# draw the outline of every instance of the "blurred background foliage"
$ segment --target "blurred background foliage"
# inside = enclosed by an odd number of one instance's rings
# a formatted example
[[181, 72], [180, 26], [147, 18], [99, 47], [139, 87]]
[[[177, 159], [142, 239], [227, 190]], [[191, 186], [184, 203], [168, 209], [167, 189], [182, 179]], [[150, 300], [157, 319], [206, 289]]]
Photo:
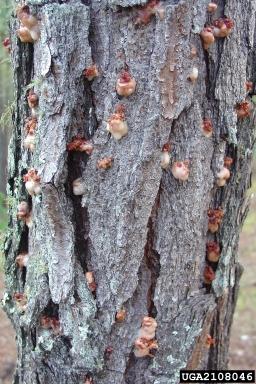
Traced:
[[[14, 7], [14, 2], [11, 0], [0, 0], [0, 86], [0, 171], [0, 298], [3, 298], [4, 288], [3, 268], [4, 260], [2, 249], [7, 225], [7, 202], [5, 192], [6, 192], [7, 162], [7, 155], [8, 143], [10, 138], [12, 127], [11, 119], [12, 113], [11, 107], [13, 103], [14, 97], [10, 59], [10, 53], [3, 47], [2, 43], [9, 34], [9, 22], [10, 16]], [[15, 335], [10, 322], [5, 314], [0, 307], [0, 384], [11, 384], [13, 373], [15, 368], [16, 356]]]
[[[13, 100], [13, 91], [11, 70], [10, 61], [10, 55], [6, 48], [5, 49], [1, 43], [0, 45], [0, 85], [1, 83], [0, 92], [0, 241], [2, 244], [3, 234], [7, 225], [6, 202], [5, 197], [6, 185], [7, 153], [8, 143], [11, 131], [11, 107]], [[0, 36], [1, 42], [8, 36], [9, 22], [10, 16], [14, 6], [12, 0], [0, 0]]]

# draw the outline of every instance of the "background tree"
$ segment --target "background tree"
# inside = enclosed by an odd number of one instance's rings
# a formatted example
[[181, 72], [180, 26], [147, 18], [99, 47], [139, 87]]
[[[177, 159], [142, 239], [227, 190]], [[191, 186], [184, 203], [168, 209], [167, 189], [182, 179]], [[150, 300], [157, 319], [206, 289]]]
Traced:
[[[0, 113], [1, 117], [0, 124], [0, 160], [1, 164], [0, 175], [0, 192], [5, 193], [6, 189], [6, 176], [7, 150], [9, 137], [9, 133], [11, 129], [11, 108], [13, 97], [13, 91], [11, 81], [10, 60], [7, 47], [1, 46], [0, 49], [0, 81], [1, 85], [0, 100]], [[11, 9], [12, 11], [13, 6], [10, 1], [4, 0], [0, 0], [0, 34], [1, 40], [3, 42], [8, 35], [8, 25], [7, 20], [9, 20]], [[0, 198], [2, 203], [2, 195]]]
[[[252, 127], [253, 113], [253, 84], [245, 86], [246, 81], [254, 81], [255, 23], [255, 2], [251, 0], [218, 1], [218, 9], [214, 15], [207, 12], [208, 0], [151, 2], [143, 9], [144, 0], [64, 1], [29, 0], [29, 9], [22, 10], [12, 22], [12, 58], [16, 91], [16, 109], [9, 158], [10, 231], [6, 243], [6, 284], [5, 307], [16, 329], [19, 360], [14, 383], [101, 383], [149, 383], [162, 384], [179, 382], [179, 370], [186, 367], [195, 368], [223, 369], [227, 367], [229, 335], [241, 271], [237, 256], [239, 230], [247, 212], [246, 190], [250, 182], [252, 151], [255, 137]], [[158, 351], [154, 357], [136, 358], [133, 350], [144, 315], [156, 318]], [[29, 11], [39, 19], [40, 37], [34, 44], [21, 43], [16, 37], [15, 30], [26, 21]], [[116, 82], [123, 69], [128, 69], [137, 83], [135, 92], [129, 97], [120, 98], [115, 91]], [[218, 35], [227, 27], [230, 37], [218, 38], [207, 50], [203, 49], [200, 34], [205, 26], [225, 15], [231, 19], [219, 20], [209, 32]], [[113, 130], [115, 119], [124, 120], [123, 114], [113, 117], [116, 107], [120, 102], [124, 105], [128, 134], [116, 141], [106, 129]], [[29, 197], [22, 178], [32, 167], [38, 171], [42, 193]], [[213, 269], [204, 277], [206, 248], [210, 241], [221, 248], [220, 262], [206, 262]], [[77, 134], [93, 141], [94, 151], [90, 154], [87, 142], [86, 152], [67, 150], [67, 146]], [[223, 169], [224, 157], [232, 158], [231, 177], [223, 188], [216, 185], [221, 183], [219, 171]], [[189, 161], [189, 177], [187, 181], [176, 180], [180, 173], [179, 166], [174, 169], [175, 161]], [[161, 171], [160, 160], [171, 142], [171, 165]], [[39, 98], [39, 107], [29, 108], [27, 101], [29, 87]], [[35, 136], [35, 148], [33, 153], [23, 145], [29, 133]], [[73, 194], [73, 181], [81, 176], [83, 181], [77, 186], [83, 190], [82, 198]], [[82, 71], [96, 63], [100, 74], [89, 82], [90, 73]], [[26, 201], [33, 212], [33, 226], [28, 213], [22, 216], [21, 201]], [[99, 168], [98, 161], [108, 157], [113, 159], [110, 169]], [[24, 122], [33, 113], [37, 115], [37, 122], [34, 128]], [[93, 272], [97, 289], [92, 281], [87, 285], [85, 272]], [[122, 322], [115, 319], [122, 309], [126, 315]], [[214, 134], [209, 138], [209, 119]], [[211, 231], [217, 225], [218, 232], [207, 231], [209, 222]], [[215, 345], [208, 348], [212, 341], [208, 335], [215, 339]], [[38, 37], [35, 24], [32, 35]]]

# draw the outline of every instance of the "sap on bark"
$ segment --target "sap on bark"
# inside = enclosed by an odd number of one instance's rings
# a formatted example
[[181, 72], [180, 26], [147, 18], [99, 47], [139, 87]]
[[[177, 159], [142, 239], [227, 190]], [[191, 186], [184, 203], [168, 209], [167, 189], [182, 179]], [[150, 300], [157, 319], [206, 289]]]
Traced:
[[202, 123], [202, 127], [203, 133], [205, 137], [210, 138], [212, 135], [213, 131], [213, 127], [211, 119], [207, 118], [205, 118]]
[[231, 174], [230, 173], [229, 169], [226, 167], [222, 167], [218, 173], [217, 174], [217, 178], [216, 182], [219, 187], [222, 187], [226, 185], [226, 183], [229, 179]]
[[117, 80], [116, 87], [117, 94], [120, 96], [127, 97], [131, 95], [135, 92], [136, 86], [136, 82], [134, 78], [133, 78], [128, 70], [122, 70]]
[[3, 41], [3, 43], [2, 43], [5, 50], [9, 53], [11, 52], [11, 41], [9, 37], [6, 37]]
[[207, 265], [206, 264], [204, 271], [204, 282], [206, 285], [210, 285], [215, 278], [215, 273], [211, 266]]
[[45, 329], [51, 329], [56, 335], [60, 334], [61, 329], [60, 326], [60, 322], [58, 318], [53, 316], [51, 317], [52, 316], [42, 315], [40, 319], [40, 326]]
[[94, 384], [93, 379], [91, 376], [87, 376], [85, 379], [85, 380], [84, 384]]
[[70, 151], [84, 152], [88, 155], [90, 155], [93, 151], [93, 145], [91, 141], [90, 140], [86, 140], [85, 138], [78, 135], [74, 137], [73, 137], [71, 142], [68, 144], [67, 145], [67, 150]]
[[242, 102], [238, 104], [237, 103], [236, 109], [237, 117], [241, 119], [245, 118], [250, 116], [252, 111], [252, 105], [250, 101], [246, 100]]
[[175, 178], [181, 181], [187, 181], [189, 177], [189, 161], [187, 160], [183, 161], [178, 161], [173, 163], [172, 168], [172, 173]]
[[27, 267], [28, 260], [29, 258], [29, 254], [26, 252], [22, 253], [21, 253], [16, 257], [15, 261], [19, 268], [22, 268]]
[[21, 27], [18, 29], [17, 33], [22, 43], [23, 42], [27, 42], [32, 43], [38, 40], [40, 36], [39, 23], [38, 19], [35, 16], [31, 15], [30, 9], [29, 6], [25, 5], [18, 5], [16, 12], [17, 16], [21, 23]]
[[155, 319], [151, 317], [147, 316], [145, 316], [142, 321], [138, 336], [134, 343], [134, 353], [136, 357], [143, 357], [148, 356], [153, 357], [158, 347], [157, 341], [155, 340], [155, 336], [157, 325], [157, 323]]
[[26, 119], [25, 124], [25, 129], [26, 133], [34, 134], [36, 130], [37, 126], [37, 119], [34, 115], [33, 117], [30, 117]]
[[213, 33], [215, 37], [222, 38], [229, 36], [234, 26], [234, 21], [231, 19], [227, 17], [223, 18], [220, 18], [214, 21], [213, 22]]
[[220, 257], [220, 253], [221, 253], [219, 244], [213, 241], [208, 241], [206, 245], [207, 255], [207, 260], [211, 262], [218, 262]]
[[213, 13], [217, 10], [218, 6], [215, 2], [210, 2], [207, 7], [207, 9], [209, 13]]
[[36, 138], [35, 140], [35, 135], [33, 134], [28, 134], [24, 140], [24, 147], [32, 152], [34, 152], [35, 148]]
[[188, 78], [193, 84], [197, 81], [199, 73], [198, 68], [194, 67], [193, 67], [191, 72], [188, 77]]
[[29, 170], [26, 175], [23, 176], [23, 181], [25, 182], [25, 186], [28, 192], [31, 196], [40, 194], [41, 192], [40, 177], [38, 174], [37, 170], [36, 170], [33, 168]]
[[150, 340], [155, 338], [156, 329], [157, 327], [157, 323], [155, 319], [151, 317], [147, 316], [145, 316], [142, 321], [141, 327], [139, 331], [139, 337], [145, 339]]
[[25, 312], [27, 308], [27, 298], [25, 294], [24, 293], [16, 292], [13, 295], [13, 300], [15, 301], [17, 308], [20, 312]]
[[212, 25], [208, 25], [204, 27], [200, 34], [203, 43], [203, 47], [206, 51], [215, 41], [215, 38], [224, 38], [230, 35], [231, 32], [234, 26], [234, 21], [227, 17], [223, 18], [220, 18], [216, 20], [213, 21]]
[[229, 157], [225, 157], [224, 160], [224, 166], [228, 168], [230, 168], [232, 165], [234, 161], [233, 158]]
[[161, 159], [161, 166], [163, 169], [167, 169], [170, 163], [170, 155], [169, 153], [171, 149], [171, 144], [169, 143], [165, 143], [162, 148]]
[[19, 38], [22, 43], [33, 43], [34, 41], [28, 29], [29, 28], [23, 27], [22, 26], [17, 30], [17, 34]]
[[113, 157], [106, 157], [102, 159], [97, 161], [97, 168], [100, 169], [106, 170], [107, 169], [111, 168], [113, 164]]
[[215, 346], [215, 341], [214, 337], [213, 339], [211, 335], [207, 334], [206, 339], [206, 344], [207, 348], [209, 348], [213, 346]]
[[191, 58], [196, 58], [198, 54], [197, 48], [193, 45], [191, 48]]
[[126, 136], [128, 132], [128, 128], [127, 123], [125, 120], [125, 109], [124, 105], [120, 104], [118, 105], [117, 105], [115, 109], [115, 113], [110, 116], [107, 123], [107, 131], [109, 131], [116, 140], [120, 140], [122, 137]]
[[28, 95], [27, 98], [28, 104], [30, 109], [32, 109], [32, 114], [33, 114], [35, 109], [38, 105], [39, 98], [37, 94], [32, 90], [30, 90]]
[[224, 165], [218, 173], [217, 176], [217, 185], [221, 187], [224, 186], [229, 179], [231, 175], [230, 169], [233, 163], [233, 159], [230, 157], [225, 157], [224, 160]]
[[77, 196], [83, 195], [86, 191], [86, 188], [83, 182], [83, 179], [82, 178], [78, 178], [74, 180], [72, 184], [73, 188], [73, 194]]
[[97, 67], [95, 64], [85, 69], [83, 73], [85, 77], [86, 77], [88, 81], [92, 81], [95, 78], [99, 76], [99, 72]]
[[245, 89], [247, 93], [251, 93], [253, 90], [253, 82], [249, 81], [246, 81], [245, 85]]
[[200, 34], [203, 43], [203, 47], [206, 51], [215, 41], [215, 38], [213, 32], [213, 28], [211, 27], [204, 27]]
[[92, 272], [86, 272], [85, 275], [88, 287], [93, 294], [96, 290], [97, 286], [95, 280], [94, 273]]
[[114, 350], [113, 347], [109, 346], [105, 349], [104, 353], [104, 357], [107, 361], [109, 359]]
[[32, 90], [31, 91], [30, 89], [29, 94], [27, 98], [29, 107], [32, 109], [32, 108], [36, 108], [38, 105], [38, 101], [39, 99], [37, 94]]
[[135, 25], [147, 25], [155, 15], [158, 15], [161, 20], [163, 20], [165, 13], [164, 9], [161, 5], [160, 1], [158, 0], [150, 0], [148, 3], [139, 9], [137, 18], [135, 22]]
[[208, 230], [212, 233], [216, 233], [219, 229], [219, 227], [221, 223], [224, 216], [224, 213], [222, 209], [209, 209], [207, 213], [208, 215]]
[[28, 216], [30, 212], [29, 205], [27, 202], [23, 201], [22, 202], [18, 204], [17, 209], [17, 217], [19, 220], [23, 220], [24, 219]]
[[124, 321], [126, 318], [126, 310], [124, 309], [119, 310], [116, 314], [116, 317], [115, 315], [116, 322], [120, 323]]
[[143, 338], [139, 338], [135, 340], [134, 347], [134, 355], [139, 358], [148, 356], [150, 357], [154, 357], [156, 352], [158, 348], [158, 345], [156, 340], [150, 340]]
[[32, 213], [29, 208], [29, 204], [27, 202], [23, 201], [19, 203], [17, 207], [17, 218], [20, 220], [24, 221], [29, 228], [31, 227], [33, 223], [32, 218]]
[[27, 118], [25, 124], [25, 131], [27, 135], [24, 140], [24, 147], [32, 152], [34, 151], [35, 147], [35, 133], [37, 126], [37, 120], [36, 116], [32, 116], [32, 117]]

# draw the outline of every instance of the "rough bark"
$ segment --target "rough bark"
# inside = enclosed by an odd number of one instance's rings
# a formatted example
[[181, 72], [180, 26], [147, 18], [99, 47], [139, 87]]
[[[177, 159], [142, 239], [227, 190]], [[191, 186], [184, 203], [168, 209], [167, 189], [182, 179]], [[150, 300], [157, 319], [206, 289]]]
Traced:
[[[164, 17], [154, 16], [148, 25], [135, 27], [135, 19], [140, 5], [145, 4], [144, 0], [63, 1], [29, 0], [28, 4], [41, 19], [41, 38], [33, 46], [19, 43], [13, 33], [12, 44], [12, 58], [17, 97], [9, 159], [9, 195], [13, 198], [10, 210], [10, 230], [6, 243], [6, 284], [5, 307], [17, 331], [18, 361], [14, 383], [84, 383], [89, 376], [98, 384], [166, 384], [179, 382], [179, 370], [186, 367], [219, 369], [227, 367], [229, 335], [241, 271], [237, 255], [239, 232], [248, 209], [247, 189], [250, 184], [252, 152], [254, 142], [253, 117], [238, 122], [234, 106], [245, 99], [244, 81], [256, 79], [253, 65], [255, 48], [255, 0], [221, 1], [215, 18], [226, 14], [236, 22], [231, 37], [218, 40], [208, 52], [203, 50], [199, 34], [209, 17], [206, 11], [208, 0], [163, 1]], [[129, 133], [118, 143], [106, 132], [106, 122], [119, 100], [114, 89], [117, 75], [126, 63], [137, 81], [136, 93], [121, 102], [125, 105]], [[207, 209], [221, 207], [226, 214], [216, 238], [223, 248], [212, 289], [206, 289], [203, 283], [206, 241], [214, 237], [207, 232]], [[143, 315], [156, 317], [159, 350], [154, 358], [136, 359], [132, 351]], [[24, 121], [29, 114], [24, 89], [32, 80], [39, 97], [39, 117], [36, 149], [32, 157], [23, 147]], [[190, 176], [187, 182], [182, 183], [160, 167], [161, 148], [169, 139], [172, 144], [172, 160], [190, 160]], [[66, 145], [77, 132], [93, 139], [95, 148], [91, 156], [67, 153]], [[31, 167], [37, 168], [41, 177], [42, 195], [28, 199], [21, 176]], [[215, 176], [225, 154], [235, 159], [231, 180], [222, 189], [215, 187]], [[33, 206], [33, 227], [29, 230], [16, 219], [17, 203], [27, 198]], [[60, 335], [41, 328], [39, 320], [42, 313], [59, 315], [62, 331]], [[19, 313], [11, 296], [18, 291], [27, 293], [28, 307], [24, 314]], [[100, 76], [91, 83], [84, 79], [82, 71], [94, 62], [100, 67]], [[17, 254], [28, 249], [30, 257], [26, 272], [19, 271], [14, 263]], [[82, 175], [86, 191], [82, 199], [72, 195], [72, 180]], [[203, 136], [201, 126], [204, 116], [212, 117], [214, 133], [212, 140]], [[88, 289], [84, 275], [87, 270], [94, 271], [97, 284], [96, 298]], [[106, 171], [96, 169], [96, 162], [106, 156], [114, 156], [113, 167]], [[115, 323], [115, 314], [122, 307], [126, 308], [127, 318], [122, 324]], [[194, 85], [187, 79], [193, 67], [199, 68], [199, 80]], [[216, 346], [207, 350], [205, 341], [208, 332], [216, 339]], [[191, 58], [191, 46], [197, 47], [197, 57]], [[114, 351], [108, 357], [104, 351], [110, 345]], [[18, 27], [14, 17], [12, 31]]]

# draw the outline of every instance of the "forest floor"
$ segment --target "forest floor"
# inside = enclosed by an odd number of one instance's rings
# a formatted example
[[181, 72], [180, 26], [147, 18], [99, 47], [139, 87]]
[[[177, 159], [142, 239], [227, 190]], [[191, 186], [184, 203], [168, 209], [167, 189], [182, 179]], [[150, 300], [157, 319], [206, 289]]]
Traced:
[[[11, 384], [12, 380], [12, 376], [15, 368], [16, 355], [15, 338], [15, 334], [10, 322], [3, 310], [0, 310], [0, 384]], [[3, 279], [3, 273], [0, 273], [0, 294], [2, 298], [4, 288]]]
[[[256, 181], [253, 188], [250, 192], [255, 194], [252, 196], [250, 212], [247, 218], [241, 235], [239, 251], [240, 261], [244, 268], [244, 272], [241, 279], [239, 296], [233, 324], [230, 348], [230, 360], [229, 369], [256, 369], [255, 359], [256, 353], [256, 260]], [[0, 384], [11, 384], [13, 372], [15, 367], [16, 354], [15, 341], [15, 335], [10, 322], [4, 312], [0, 308]], [[4, 291], [2, 264], [0, 258], [0, 300]], [[0, 224], [0, 232], [1, 230], [1, 222]]]
[[240, 239], [239, 252], [239, 260], [244, 268], [244, 272], [241, 278], [239, 296], [234, 318], [232, 329], [230, 349], [230, 369], [256, 369], [256, 313], [256, 180], [254, 180], [253, 188], [249, 191], [252, 195], [250, 210], [244, 225]]

